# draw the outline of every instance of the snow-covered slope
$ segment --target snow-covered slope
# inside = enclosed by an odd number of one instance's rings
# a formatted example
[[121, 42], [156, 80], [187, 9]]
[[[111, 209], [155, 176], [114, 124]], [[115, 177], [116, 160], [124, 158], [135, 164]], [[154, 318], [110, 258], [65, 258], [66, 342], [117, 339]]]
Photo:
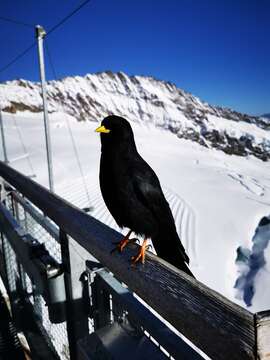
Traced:
[[[79, 120], [86, 120], [96, 121], [111, 113], [123, 116], [134, 122], [141, 122], [168, 129], [180, 138], [190, 139], [206, 147], [216, 148], [230, 154], [246, 156], [251, 154], [262, 160], [270, 159], [270, 122], [266, 118], [250, 116], [226, 109], [209, 105], [198, 98], [178, 88], [173, 83], [157, 80], [151, 77], [137, 76], [130, 77], [123, 73], [113, 73], [108, 71], [96, 74], [89, 74], [84, 77], [75, 76], [56, 81], [52, 81], [48, 83], [49, 112], [63, 111]], [[0, 104], [3, 110], [9, 112], [23, 111], [40, 112], [42, 108], [42, 101], [39, 84], [23, 80], [17, 80], [0, 84]]]
[[[191, 259], [191, 269], [198, 279], [244, 307], [248, 304], [244, 302], [245, 290], [251, 284], [254, 295], [249, 301], [250, 311], [257, 311], [269, 308], [270, 300], [270, 289], [268, 285], [270, 280], [270, 247], [267, 241], [269, 225], [261, 222], [262, 218], [269, 215], [270, 195], [270, 163], [262, 161], [254, 157], [244, 157], [229, 155], [217, 150], [204, 147], [193, 141], [178, 138], [168, 131], [143, 122], [132, 123], [138, 150], [145, 159], [155, 170], [159, 177], [172, 210], [180, 236]], [[117, 228], [105, 206], [100, 193], [98, 180], [100, 149], [99, 135], [93, 131], [98, 125], [92, 122], [79, 122], [68, 114], [55, 113], [50, 116], [53, 156], [53, 164], [56, 192], [81, 208], [89, 205], [84, 184], [73, 149], [69, 128], [76, 143], [89, 195], [90, 205], [94, 207], [90, 214], [111, 226]], [[41, 114], [34, 114], [26, 111], [20, 114], [4, 114], [4, 122], [6, 133], [9, 159], [12, 166], [28, 175], [36, 174], [35, 180], [47, 186], [48, 184], [43, 122]], [[244, 275], [243, 268], [239, 264], [239, 247], [247, 249], [248, 254], [252, 253], [264, 259], [254, 274], [252, 270], [252, 262], [245, 264], [244, 272], [251, 275], [244, 277], [240, 284], [235, 282]], [[22, 158], [25, 152], [29, 154], [30, 158]]]

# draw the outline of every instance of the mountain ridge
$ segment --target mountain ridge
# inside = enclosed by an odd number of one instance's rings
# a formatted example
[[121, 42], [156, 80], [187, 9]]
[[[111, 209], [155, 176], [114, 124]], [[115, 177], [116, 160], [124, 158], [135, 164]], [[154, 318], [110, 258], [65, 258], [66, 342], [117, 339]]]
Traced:
[[[78, 120], [100, 121], [103, 117], [113, 113], [127, 118], [132, 121], [146, 123], [152, 123], [158, 127], [162, 127], [176, 134], [179, 138], [183, 138], [198, 142], [203, 146], [212, 147], [228, 153], [243, 156], [253, 155], [264, 161], [270, 159], [270, 137], [269, 133], [270, 123], [267, 119], [240, 113], [231, 109], [210, 105], [197, 97], [179, 88], [175, 84], [149, 76], [129, 76], [122, 72], [114, 73], [110, 71], [93, 74], [87, 74], [83, 76], [66, 77], [60, 80], [52, 80], [47, 83], [48, 108], [50, 112], [63, 111], [73, 116]], [[42, 112], [42, 101], [40, 83], [19, 79], [0, 84], [0, 103], [3, 111], [14, 113], [27, 110], [33, 112]]]

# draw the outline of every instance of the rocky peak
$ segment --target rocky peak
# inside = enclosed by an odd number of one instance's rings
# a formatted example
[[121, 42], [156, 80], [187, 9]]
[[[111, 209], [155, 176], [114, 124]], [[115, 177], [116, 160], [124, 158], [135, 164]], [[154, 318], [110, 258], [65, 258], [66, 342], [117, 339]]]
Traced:
[[[49, 81], [47, 85], [48, 107], [50, 112], [64, 111], [79, 120], [99, 121], [105, 116], [112, 113], [126, 117], [131, 121], [156, 124], [156, 126], [165, 128], [174, 133], [179, 137], [198, 142], [203, 146], [214, 147], [227, 153], [244, 156], [253, 155], [263, 160], [270, 159], [270, 137], [269, 133], [270, 123], [265, 117], [256, 117], [240, 113], [230, 109], [210, 105], [189, 93], [176, 87], [173, 83], [159, 80], [146, 76], [129, 76], [122, 72], [116, 73], [108, 71], [94, 74], [88, 74], [83, 77], [79, 76], [69, 77], [55, 81]], [[40, 84], [20, 79], [0, 84], [0, 104], [3, 110], [9, 112], [26, 111], [38, 112], [42, 110], [42, 101]]]

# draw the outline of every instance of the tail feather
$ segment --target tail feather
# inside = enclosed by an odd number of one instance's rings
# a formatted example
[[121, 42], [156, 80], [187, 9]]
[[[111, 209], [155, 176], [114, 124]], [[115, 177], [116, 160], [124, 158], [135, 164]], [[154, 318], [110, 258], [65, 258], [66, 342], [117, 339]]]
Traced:
[[180, 263], [182, 264], [177, 263], [180, 265], [174, 264], [173, 265], [175, 266], [186, 273], [190, 276], [194, 278], [195, 278], [194, 274], [191, 271], [185, 262]]
[[189, 257], [188, 257], [177, 233], [170, 234], [166, 231], [159, 231], [158, 235], [154, 236], [152, 239], [153, 244], [157, 253], [157, 255], [168, 262], [186, 273], [191, 276], [195, 278], [195, 277], [190, 270], [188, 266], [189, 262]]

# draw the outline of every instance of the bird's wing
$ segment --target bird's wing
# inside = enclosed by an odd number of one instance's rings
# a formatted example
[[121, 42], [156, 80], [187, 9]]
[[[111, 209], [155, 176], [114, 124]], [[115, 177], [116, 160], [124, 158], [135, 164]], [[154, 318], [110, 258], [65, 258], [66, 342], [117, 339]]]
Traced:
[[189, 259], [181, 242], [178, 236], [176, 231], [174, 219], [170, 208], [161, 188], [158, 178], [155, 173], [149, 165], [143, 160], [144, 164], [140, 161], [133, 174], [132, 179], [134, 190], [139, 201], [149, 210], [150, 210], [154, 217], [157, 221], [159, 225], [160, 230], [163, 235], [167, 234], [167, 237], [170, 237], [173, 244], [173, 241], [179, 250], [180, 250], [182, 258], [188, 263]]
[[134, 171], [132, 175], [132, 181], [135, 193], [139, 201], [143, 203], [143, 205], [149, 209], [158, 221], [166, 220], [169, 218], [174, 222], [168, 202], [166, 200], [160, 185], [159, 179], [151, 167], [141, 158], [135, 166], [133, 167]]

